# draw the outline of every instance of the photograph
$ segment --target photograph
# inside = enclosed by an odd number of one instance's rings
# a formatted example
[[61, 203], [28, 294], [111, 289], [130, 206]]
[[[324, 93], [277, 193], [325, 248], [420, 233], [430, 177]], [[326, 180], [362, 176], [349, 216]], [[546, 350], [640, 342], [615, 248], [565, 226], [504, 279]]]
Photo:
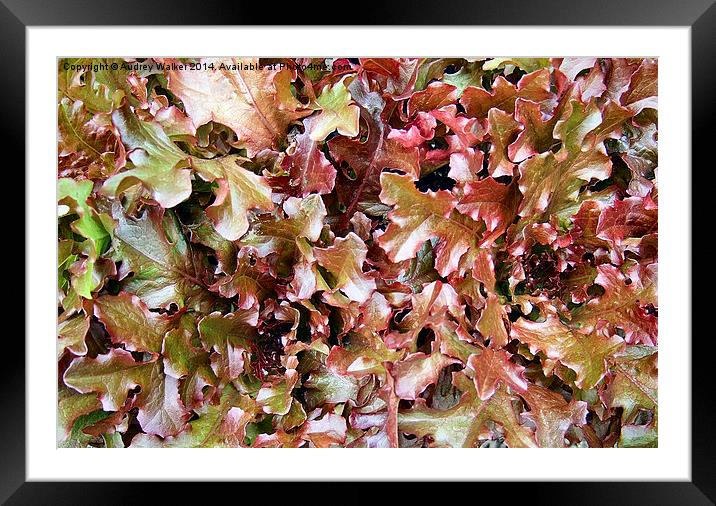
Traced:
[[[56, 407], [56, 448], [658, 448], [658, 433], [658, 57], [502, 56], [448, 57], [58, 57], [57, 64], [57, 264]], [[51, 343], [43, 342], [52, 364]], [[665, 136], [663, 162], [669, 166]]]

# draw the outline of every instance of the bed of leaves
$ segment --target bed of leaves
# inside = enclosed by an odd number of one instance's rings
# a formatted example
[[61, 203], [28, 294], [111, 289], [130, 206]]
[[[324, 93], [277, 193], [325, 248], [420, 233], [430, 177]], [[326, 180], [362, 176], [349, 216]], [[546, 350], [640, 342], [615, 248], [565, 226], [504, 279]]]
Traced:
[[615, 447], [657, 445], [657, 61], [648, 59], [556, 58], [483, 59], [105, 60], [60, 60], [58, 64], [58, 445], [76, 447], [299, 447]]

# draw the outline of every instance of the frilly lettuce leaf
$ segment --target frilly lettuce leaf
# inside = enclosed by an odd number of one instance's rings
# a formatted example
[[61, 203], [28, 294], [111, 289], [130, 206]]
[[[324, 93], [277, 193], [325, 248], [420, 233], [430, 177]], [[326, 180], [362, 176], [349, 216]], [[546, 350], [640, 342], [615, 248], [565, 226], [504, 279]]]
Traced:
[[657, 59], [580, 57], [502, 58], [205, 58], [61, 59], [58, 63], [58, 262], [57, 273], [58, 447], [361, 447], [653, 447], [658, 445], [658, 65]]

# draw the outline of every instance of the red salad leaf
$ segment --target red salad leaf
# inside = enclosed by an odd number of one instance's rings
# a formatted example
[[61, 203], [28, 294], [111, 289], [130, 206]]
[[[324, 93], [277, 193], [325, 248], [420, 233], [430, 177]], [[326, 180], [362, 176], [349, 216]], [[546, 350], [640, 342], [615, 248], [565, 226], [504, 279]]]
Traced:
[[536, 426], [535, 436], [540, 447], [556, 447], [560, 448], [565, 446], [565, 433], [571, 425], [586, 425], [587, 405], [584, 401], [572, 401], [568, 404], [561, 395], [548, 389], [535, 384], [530, 384], [523, 396], [530, 410], [524, 414], [525, 418], [532, 422]]
[[483, 310], [477, 323], [476, 328], [485, 338], [490, 340], [490, 345], [494, 347], [502, 347], [506, 345], [509, 339], [505, 323], [507, 319], [507, 315], [505, 307], [501, 304], [498, 298], [495, 294], [490, 293], [487, 298]]
[[236, 133], [239, 146], [245, 148], [250, 157], [265, 149], [277, 148], [286, 135], [290, 123], [310, 113], [292, 94], [290, 89], [292, 77], [290, 69], [259, 68], [259, 59], [223, 58], [219, 59], [205, 59], [198, 63], [207, 70], [200, 72], [190, 69], [168, 70], [167, 75], [169, 90], [182, 100], [187, 112], [197, 127], [212, 121], [226, 125]]
[[143, 434], [137, 435], [132, 441], [132, 447], [194, 447], [236, 447], [245, 445], [246, 429], [248, 424], [255, 416], [255, 404], [250, 397], [239, 394], [232, 386], [226, 386], [221, 395], [220, 402], [216, 405], [208, 404], [201, 409], [197, 418], [188, 424], [190, 428], [177, 436], [161, 439]]
[[[554, 130], [554, 138], [561, 141], [561, 148], [555, 153], [549, 151], [530, 158], [521, 163], [519, 167], [520, 174], [519, 187], [524, 197], [518, 211], [520, 216], [525, 217], [560, 212], [577, 199], [581, 186], [592, 179], [601, 180], [607, 179], [611, 174], [611, 163], [603, 144], [585, 143], [585, 139], [589, 133], [601, 128], [605, 121], [595, 101], [585, 104], [577, 100], [570, 100], [563, 112], [562, 118], [557, 121]], [[523, 220], [525, 224], [534, 219]], [[599, 136], [603, 141], [604, 132]]]
[[60, 392], [58, 403], [58, 417], [57, 438], [58, 446], [65, 446], [64, 444], [71, 436], [75, 425], [78, 419], [84, 416], [89, 415], [100, 410], [102, 406], [95, 393], [83, 394], [78, 394], [68, 389]]
[[422, 193], [414, 186], [412, 177], [386, 173], [381, 176], [381, 200], [386, 204], [395, 206], [389, 214], [390, 225], [378, 241], [391, 260], [396, 262], [413, 258], [424, 242], [431, 239], [438, 239], [439, 243], [436, 249], [436, 269], [441, 275], [446, 276], [457, 269], [461, 257], [472, 246], [476, 244], [480, 228], [478, 224], [468, 218], [457, 213], [455, 209], [457, 202], [450, 192], [444, 191]]
[[413, 347], [421, 330], [441, 323], [450, 315], [458, 319], [462, 310], [455, 291], [452, 286], [439, 281], [435, 281], [423, 287], [422, 291], [411, 296], [411, 309], [397, 325], [397, 330], [386, 336], [386, 343], [392, 348]]
[[401, 447], [654, 447], [658, 445], [658, 61], [647, 58], [557, 57], [503, 58], [197, 58], [63, 59], [58, 63], [57, 274], [58, 447], [396, 448]]
[[114, 175], [105, 181], [103, 190], [106, 194], [115, 196], [137, 182], [141, 182], [152, 194], [153, 198], [162, 206], [166, 208], [173, 207], [188, 198], [191, 193], [191, 186], [189, 164], [189, 157], [172, 142], [158, 123], [141, 119], [133, 114], [130, 107], [126, 106], [112, 113], [112, 120], [129, 152], [128, 157], [134, 167]]
[[435, 383], [442, 368], [457, 361], [446, 356], [437, 351], [427, 355], [421, 352], [408, 355], [405, 359], [399, 362], [393, 367], [392, 372], [395, 379], [394, 387], [396, 395], [402, 399], [415, 400], [419, 394], [423, 392], [428, 385]]
[[380, 174], [385, 169], [399, 169], [415, 177], [420, 176], [418, 148], [407, 148], [397, 140], [389, 137], [391, 128], [383, 122], [382, 116], [385, 112], [386, 103], [379, 94], [368, 90], [363, 80], [357, 78], [348, 86], [353, 98], [361, 108], [361, 116], [367, 125], [366, 140], [341, 136], [331, 139], [328, 143], [329, 150], [333, 159], [344, 168], [337, 180], [336, 194], [341, 206], [345, 209], [344, 220], [348, 221], [357, 210], [370, 215], [375, 214], [380, 203], [378, 196], [380, 192]]
[[228, 275], [218, 276], [215, 284], [208, 287], [213, 291], [218, 291], [222, 297], [230, 298], [237, 297], [236, 304], [242, 309], [250, 309], [265, 298], [274, 280], [268, 273], [268, 265], [263, 261], [255, 259], [248, 251], [239, 252], [234, 272]]
[[628, 107], [631, 112], [636, 115], [644, 109], [649, 108], [655, 109], [657, 105], [657, 86], [658, 64], [655, 60], [644, 59], [634, 73], [632, 74], [629, 86], [624, 94], [620, 97], [622, 105]]
[[485, 348], [478, 354], [474, 354], [470, 355], [467, 362], [467, 366], [473, 371], [476, 391], [481, 400], [486, 401], [494, 394], [499, 383], [501, 382], [519, 391], [524, 391], [527, 387], [527, 382], [524, 377], [524, 367], [520, 366], [509, 361], [510, 357], [509, 353], [501, 350], [494, 350], [490, 348]]
[[287, 153], [282, 166], [289, 174], [291, 179], [289, 184], [296, 187], [301, 197], [311, 193], [327, 194], [333, 190], [335, 184], [336, 170], [320, 149], [317, 141], [310, 138], [316, 121], [312, 118], [305, 120], [306, 131], [296, 137], [294, 144], [287, 149]]
[[575, 80], [578, 74], [584, 70], [593, 68], [597, 59], [592, 57], [568, 57], [563, 59], [559, 65], [559, 69], [569, 80]]
[[447, 410], [439, 410], [428, 407], [423, 399], [418, 400], [411, 410], [399, 414], [398, 425], [400, 431], [429, 438], [431, 446], [470, 447], [478, 441], [484, 433], [489, 433], [486, 422], [491, 421], [500, 424], [506, 440], [511, 447], [535, 447], [536, 443], [530, 430], [519, 423], [518, 415], [512, 403], [512, 397], [503, 390], [499, 390], [488, 401], [482, 401], [477, 394], [470, 380], [459, 372], [453, 380], [457, 387], [464, 392], [457, 405]]
[[350, 299], [362, 303], [368, 299], [375, 288], [375, 281], [364, 274], [362, 269], [367, 253], [367, 249], [364, 243], [358, 236], [351, 232], [344, 238], [337, 238], [332, 246], [325, 248], [316, 248], [313, 252], [317, 262], [332, 275], [333, 290], [339, 290]]
[[106, 355], [101, 355], [94, 359], [82, 357], [74, 361], [64, 374], [64, 380], [67, 385], [82, 393], [98, 392], [104, 411], [116, 411], [125, 403], [130, 389], [140, 387], [141, 391], [131, 402], [139, 408], [138, 420], [146, 432], [164, 436], [175, 434], [183, 430], [187, 414], [179, 398], [178, 383], [176, 379], [164, 374], [161, 361], [137, 362], [129, 352], [117, 349]]
[[209, 303], [211, 299], [204, 286], [204, 276], [203, 269], [197, 258], [197, 252], [192, 249], [183, 236], [177, 219], [169, 213], [165, 213], [161, 208], [149, 208], [139, 220], [128, 217], [121, 211], [116, 216], [115, 239], [113, 245], [116, 259], [121, 261], [119, 272], [120, 279], [124, 279], [123, 287], [126, 291], [136, 294], [149, 308], [163, 308], [173, 303], [179, 306], [200, 307]]
[[65, 350], [69, 350], [73, 355], [80, 356], [86, 355], [88, 350], [85, 339], [90, 327], [90, 319], [80, 315], [73, 318], [66, 320], [58, 325], [58, 343], [57, 350], [59, 359]]
[[613, 359], [611, 368], [612, 380], [602, 394], [602, 398], [606, 406], [612, 408], [619, 407], [623, 409], [623, 416], [629, 423], [633, 422], [639, 410], [651, 410], [657, 408], [657, 353], [654, 348], [645, 346], [629, 346], [624, 353]]
[[199, 322], [198, 327], [202, 342], [207, 351], [218, 354], [214, 361], [215, 369], [218, 369], [217, 376], [226, 381], [232, 381], [239, 377], [244, 371], [244, 352], [252, 350], [252, 342], [256, 337], [255, 328], [258, 322], [258, 312], [254, 310], [243, 310], [223, 315], [217, 312], [212, 313], [205, 317]]
[[488, 91], [477, 87], [471, 86], [465, 89], [460, 100], [468, 115], [481, 119], [487, 117], [488, 113], [493, 107], [509, 113], [515, 113], [515, 101], [519, 98], [536, 102], [541, 102], [550, 98], [550, 73], [545, 69], [541, 69], [522, 77], [516, 86], [512, 84], [502, 76], [498, 76], [492, 85], [492, 90]]
[[494, 178], [489, 177], [478, 181], [469, 182], [465, 185], [463, 198], [459, 202], [456, 208], [459, 212], [470, 217], [474, 220], [483, 220], [491, 235], [498, 237], [511, 225], [516, 213], [520, 200], [520, 196], [516, 184], [512, 183], [508, 185], [498, 183]]
[[252, 225], [249, 231], [241, 240], [241, 244], [255, 249], [259, 257], [268, 259], [272, 274], [284, 277], [289, 276], [292, 265], [297, 259], [299, 245], [305, 240], [316, 242], [319, 238], [326, 213], [326, 209], [320, 196], [312, 195], [304, 199], [290, 198], [283, 203], [283, 211], [277, 216], [259, 216]]
[[580, 388], [589, 389], [596, 385], [602, 378], [606, 372], [606, 359], [623, 348], [623, 340], [617, 336], [606, 337], [600, 335], [596, 332], [586, 335], [574, 332], [566, 325], [560, 322], [559, 318], [552, 314], [548, 314], [544, 322], [532, 322], [522, 318], [512, 325], [512, 336], [528, 345], [532, 354], [540, 351], [544, 352], [548, 358], [558, 360], [577, 373], [576, 383]]
[[638, 238], [657, 231], [658, 211], [655, 204], [646, 201], [640, 197], [631, 197], [620, 201], [615, 202], [613, 207], [606, 208], [600, 215], [596, 230], [597, 237], [608, 241], [617, 246], [621, 245], [627, 238]]
[[572, 322], [580, 327], [581, 333], [597, 327], [601, 322], [606, 322], [613, 328], [622, 330], [628, 343], [655, 345], [658, 338], [656, 316], [650, 308], [657, 304], [656, 285], [657, 281], [656, 264], [651, 264], [644, 266], [636, 266], [629, 271], [627, 277], [612, 265], [601, 265], [597, 267], [597, 276], [594, 282], [605, 290], [600, 297], [592, 299], [583, 306], [575, 310]]
[[507, 147], [514, 139], [519, 129], [519, 123], [514, 119], [513, 114], [509, 114], [493, 107], [488, 113], [488, 131], [491, 141], [488, 166], [488, 171], [492, 177], [508, 176], [512, 176], [514, 165], [508, 157], [508, 152]]
[[553, 136], [554, 125], [556, 118], [551, 118], [545, 119], [538, 103], [531, 101], [518, 98], [515, 103], [515, 118], [522, 127], [516, 139], [508, 147], [508, 156], [511, 161], [518, 163], [534, 155], [548, 151], [552, 146], [554, 141]]
[[193, 163], [196, 170], [205, 180], [218, 182], [215, 202], [206, 208], [206, 213], [214, 224], [216, 230], [225, 238], [229, 240], [235, 240], [241, 237], [248, 229], [249, 225], [247, 215], [250, 209], [265, 210], [272, 210], [271, 190], [265, 179], [243, 168], [236, 157], [229, 156], [211, 160], [194, 159]]
[[458, 111], [456, 105], [448, 105], [429, 113], [434, 117], [446, 125], [455, 136], [446, 136], [445, 140], [453, 150], [465, 150], [473, 146], [484, 137], [484, 130], [478, 119], [468, 117]]
[[99, 179], [113, 174], [124, 167], [126, 160], [126, 153], [124, 145], [119, 140], [119, 135], [108, 115], [98, 114], [94, 116], [88, 113], [84, 103], [80, 101], [72, 101], [65, 97], [60, 102], [58, 109], [58, 140], [59, 148], [58, 173], [66, 177], [83, 176], [92, 179]]
[[358, 122], [360, 114], [358, 106], [352, 103], [351, 95], [342, 80], [331, 86], [325, 86], [315, 103], [320, 109], [320, 113], [313, 121], [305, 123], [310, 139], [314, 141], [322, 141], [335, 130], [340, 134], [347, 137], [353, 137], [359, 134]]
[[456, 87], [449, 84], [437, 81], [428, 84], [426, 89], [413, 93], [408, 100], [407, 109], [407, 113], [408, 117], [412, 117], [415, 113], [420, 111], [427, 112], [441, 108], [443, 106], [454, 103], [457, 98]]
[[104, 295], [96, 299], [94, 306], [94, 313], [103, 324], [113, 342], [124, 344], [126, 349], [133, 351], [143, 351], [157, 353], [161, 351], [165, 334], [176, 324], [175, 319], [158, 313], [150, 312], [147, 307], [139, 298], [128, 293], [122, 293], [118, 296]]

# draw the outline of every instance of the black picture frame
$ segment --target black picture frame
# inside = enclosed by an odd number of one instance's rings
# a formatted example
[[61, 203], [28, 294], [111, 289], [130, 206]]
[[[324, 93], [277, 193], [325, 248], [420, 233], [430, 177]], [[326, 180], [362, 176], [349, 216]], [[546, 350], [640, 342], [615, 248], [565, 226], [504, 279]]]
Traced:
[[[535, 2], [512, 0], [492, 1], [482, 0], [442, 2], [398, 0], [378, 6], [354, 10], [350, 17], [329, 9], [310, 11], [311, 17], [305, 17], [295, 9], [281, 8], [273, 3], [261, 2], [202, 0], [200, 7], [188, 0], [127, 0], [116, 3], [82, 0], [29, 1], [25, 0], [0, 0], [0, 44], [2, 48], [0, 91], [2, 138], [16, 158], [16, 166], [25, 167], [25, 105], [28, 98], [25, 91], [26, 45], [26, 26], [97, 25], [209, 25], [282, 24], [297, 21], [332, 24], [432, 25], [460, 24], [464, 25], [691, 26], [692, 161], [710, 165], [710, 126], [716, 114], [713, 97], [716, 83], [716, 56], [714, 49], [716, 26], [716, 5], [713, 0], [672, 1], [666, 0], [542, 0]], [[684, 334], [678, 338], [692, 337], [692, 482], [647, 482], [513, 483], [500, 485], [501, 502], [528, 497], [530, 502], [557, 504], [714, 504], [716, 500], [715, 432], [716, 420], [714, 416], [710, 353], [700, 352], [710, 333], [692, 333], [691, 322], [684, 322]], [[207, 487], [183, 483], [164, 485], [146, 482], [128, 486], [124, 483], [26, 482], [25, 381], [25, 355], [23, 346], [16, 345], [12, 359], [4, 359], [0, 404], [4, 409], [0, 429], [0, 500], [12, 504], [124, 504], [143, 498], [168, 499], [164, 489], [180, 496], [185, 503], [193, 499], [206, 500]], [[349, 502], [360, 500], [359, 496], [336, 484], [320, 484], [320, 490], [311, 490], [316, 484], [303, 484], [306, 496], [335, 497], [336, 492]], [[401, 494], [417, 491], [421, 487], [401, 487]], [[211, 489], [220, 492], [231, 484]], [[26, 205], [31, 205], [31, 196], [26, 194]], [[32, 317], [26, 306], [25, 317]]]

